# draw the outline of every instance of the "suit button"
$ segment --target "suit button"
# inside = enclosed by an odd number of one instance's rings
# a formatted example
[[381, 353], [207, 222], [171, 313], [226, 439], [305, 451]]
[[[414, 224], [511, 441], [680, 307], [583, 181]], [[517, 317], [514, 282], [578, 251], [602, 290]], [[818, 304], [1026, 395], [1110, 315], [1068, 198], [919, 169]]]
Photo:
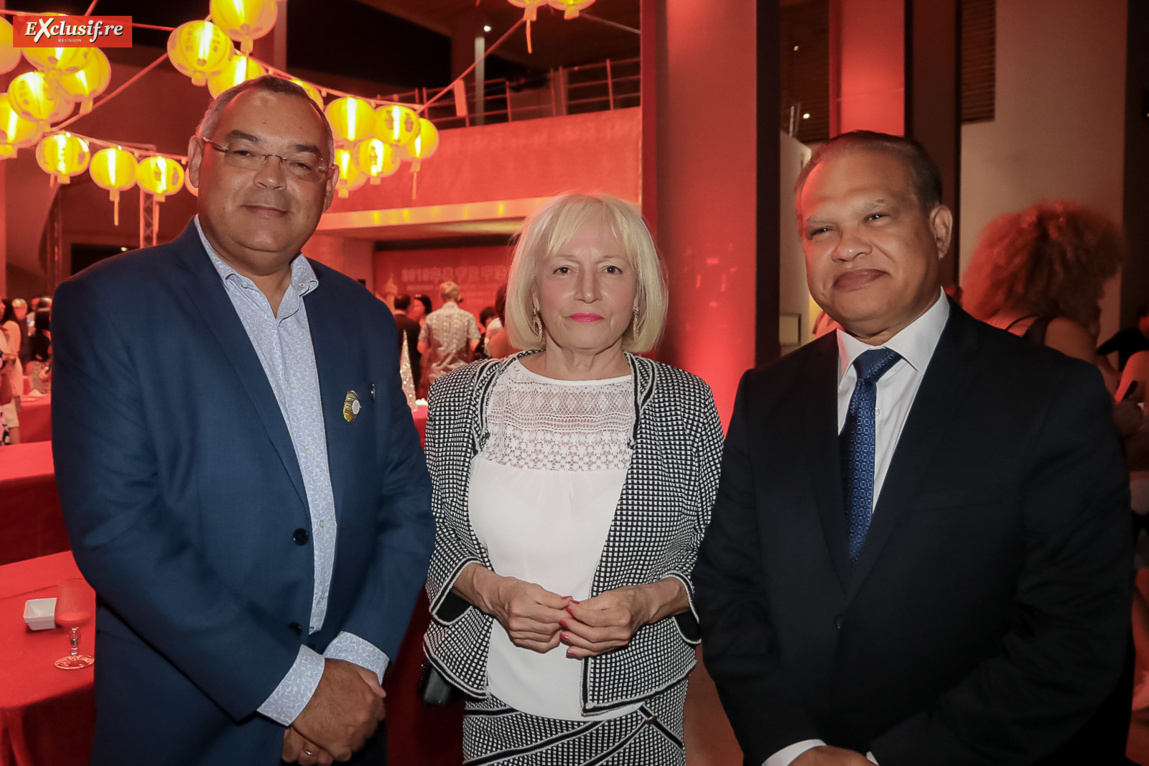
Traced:
[[302, 632], [301, 627], [297, 622], [291, 622], [288, 627], [298, 636], [300, 636]]
[[309, 534], [307, 530], [303, 528], [298, 528], [293, 532], [292, 539], [296, 544], [301, 546], [306, 544], [309, 539]]
[[835, 618], [835, 625], [837, 630], [841, 631], [843, 623], [843, 617], [840, 615]]

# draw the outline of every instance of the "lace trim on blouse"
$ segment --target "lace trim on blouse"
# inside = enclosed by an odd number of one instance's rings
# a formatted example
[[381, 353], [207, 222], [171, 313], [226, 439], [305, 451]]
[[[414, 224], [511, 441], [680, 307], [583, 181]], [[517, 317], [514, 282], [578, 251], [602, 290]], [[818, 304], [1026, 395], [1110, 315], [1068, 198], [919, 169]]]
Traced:
[[631, 375], [599, 380], [573, 381], [551, 379], [529, 371], [518, 361], [505, 371], [492, 393], [489, 427], [490, 437], [483, 451], [483, 458], [510, 467], [543, 470], [587, 471], [627, 469], [632, 453], [627, 444], [634, 422], [634, 407]]

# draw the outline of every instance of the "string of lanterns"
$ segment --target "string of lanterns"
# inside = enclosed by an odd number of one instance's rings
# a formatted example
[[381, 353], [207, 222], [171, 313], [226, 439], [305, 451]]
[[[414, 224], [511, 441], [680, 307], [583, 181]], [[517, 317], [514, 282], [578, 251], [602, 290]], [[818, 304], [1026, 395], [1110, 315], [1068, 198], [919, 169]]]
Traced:
[[[427, 107], [363, 98], [320, 87], [252, 58], [253, 41], [269, 33], [277, 23], [278, 9], [276, 0], [210, 0], [210, 19], [190, 21], [172, 30], [167, 43], [167, 60], [197, 86], [207, 86], [213, 97], [240, 83], [270, 73], [286, 78], [303, 88], [324, 113], [332, 129], [337, 149], [333, 161], [340, 174], [335, 187], [342, 198], [368, 183], [378, 184], [408, 163], [415, 180], [422, 163], [434, 155], [439, 145], [439, 131], [419, 113]], [[70, 116], [78, 101], [80, 116], [88, 113], [110, 84], [111, 68], [106, 55], [97, 48], [14, 48], [12, 24], [0, 17], [0, 74], [12, 71], [24, 57], [35, 69], [12, 79], [7, 93], [0, 94], [0, 160], [17, 155], [18, 149], [35, 147], [36, 160], [54, 184], [64, 184], [87, 170], [95, 184], [109, 191], [117, 226], [119, 195], [138, 184], [158, 202], [185, 187], [184, 158], [175, 158], [144, 149], [125, 150], [123, 146], [51, 128]], [[528, 23], [535, 19], [537, 7], [544, 3], [564, 11], [565, 18], [573, 18], [596, 0], [507, 0], [522, 9]], [[91, 155], [92, 142], [106, 147]], [[327, 94], [339, 96], [325, 105]]]

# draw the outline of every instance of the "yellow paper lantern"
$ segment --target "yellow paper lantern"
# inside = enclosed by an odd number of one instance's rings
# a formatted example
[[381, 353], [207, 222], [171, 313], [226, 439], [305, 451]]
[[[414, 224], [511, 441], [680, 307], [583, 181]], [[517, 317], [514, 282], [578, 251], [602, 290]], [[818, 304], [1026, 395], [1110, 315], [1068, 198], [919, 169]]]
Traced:
[[119, 226], [119, 207], [120, 193], [132, 188], [136, 183], [137, 162], [131, 153], [118, 147], [101, 149], [92, 157], [89, 172], [94, 182], [102, 188], [109, 191], [109, 196], [114, 208], [114, 225]]
[[396, 104], [381, 107], [375, 110], [375, 137], [393, 146], [399, 146], [411, 143], [418, 134], [420, 127], [420, 117], [414, 110], [408, 107]]
[[349, 146], [361, 140], [371, 137], [375, 126], [375, 113], [370, 103], [362, 99], [354, 97], [342, 97], [331, 102], [325, 109], [325, 113], [331, 125], [337, 145], [343, 147]]
[[169, 37], [167, 48], [170, 61], [177, 70], [191, 78], [194, 85], [201, 86], [206, 84], [209, 76], [222, 69], [231, 58], [234, 50], [230, 39], [224, 31], [214, 24], [204, 21], [192, 21], [177, 27]]
[[350, 192], [363, 186], [368, 181], [368, 176], [360, 170], [350, 151], [343, 149], [336, 149], [334, 163], [338, 167], [339, 175], [336, 185], [337, 193], [340, 198], [348, 198]]
[[352, 153], [355, 158], [358, 168], [368, 177], [371, 184], [378, 185], [382, 178], [393, 175], [401, 165], [401, 159], [396, 148], [375, 138], [361, 141], [353, 148]]
[[21, 117], [36, 123], [42, 128], [46, 128], [49, 121], [61, 108], [61, 102], [67, 105], [70, 112], [71, 101], [61, 87], [42, 72], [36, 71], [22, 74], [12, 80], [9, 87], [10, 103]]
[[41, 140], [36, 149], [36, 159], [41, 168], [52, 176], [54, 181], [62, 184], [70, 183], [70, 177], [84, 172], [89, 165], [90, 153], [86, 141], [68, 133], [54, 133]]
[[72, 99], [81, 101], [80, 114], [88, 114], [91, 110], [93, 100], [105, 91], [110, 83], [111, 73], [110, 63], [106, 55], [100, 49], [94, 49], [87, 65], [80, 71], [62, 76], [59, 81], [62, 88]]
[[6, 73], [15, 68], [21, 59], [21, 49], [18, 49], [13, 46], [13, 26], [6, 20], [0, 17], [0, 73]]
[[22, 48], [24, 57], [38, 70], [63, 74], [75, 73], [83, 69], [88, 63], [92, 52], [96, 49], [83, 47], [35, 48]]
[[240, 42], [242, 54], [251, 54], [253, 39], [262, 37], [274, 28], [278, 17], [277, 3], [273, 0], [210, 0], [210, 11], [212, 19], [233, 40]]
[[169, 158], [157, 155], [149, 157], [139, 162], [136, 169], [136, 179], [141, 188], [154, 196], [157, 202], [162, 202], [166, 197], [179, 191], [183, 184], [185, 172], [180, 163]]
[[322, 112], [324, 109], [324, 105], [323, 98], [319, 91], [312, 84], [298, 78], [291, 78], [290, 81], [302, 88], [317, 105]]
[[435, 154], [439, 145], [439, 135], [437, 130], [431, 122], [423, 118], [419, 118], [420, 130], [414, 141], [402, 149], [405, 153], [405, 159], [412, 163], [412, 171], [417, 173], [420, 168], [421, 161], [429, 158]]
[[546, 3], [546, 0], [509, 0], [510, 4], [524, 9], [524, 20], [531, 22], [537, 20], [537, 11], [538, 7]]
[[0, 133], [2, 137], [0, 144], [0, 156], [11, 156], [16, 153], [16, 149], [33, 146], [37, 143], [43, 132], [37, 123], [25, 119], [12, 107], [8, 93], [0, 94]]
[[247, 81], [264, 75], [266, 71], [260, 64], [248, 56], [240, 54], [235, 56], [218, 72], [210, 76], [208, 83], [208, 88], [214, 98], [226, 90]]
[[69, 97], [67, 93], [62, 91], [62, 95], [60, 99], [56, 101], [56, 105], [52, 113], [49, 117], [48, 122], [54, 124], [60, 122], [69, 116], [73, 109], [75, 102]]
[[548, 4], [553, 8], [564, 11], [564, 19], [570, 19], [578, 17], [580, 11], [592, 5], [596, 0], [547, 0]]

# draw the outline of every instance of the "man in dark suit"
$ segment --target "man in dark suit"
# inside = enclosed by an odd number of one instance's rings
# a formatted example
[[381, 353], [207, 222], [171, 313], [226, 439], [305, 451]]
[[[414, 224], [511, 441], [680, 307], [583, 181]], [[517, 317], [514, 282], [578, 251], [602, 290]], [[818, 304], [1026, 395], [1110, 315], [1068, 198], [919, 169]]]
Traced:
[[60, 286], [55, 306], [54, 453], [62, 505], [77, 564], [99, 595], [95, 665], [96, 727], [93, 764], [276, 764], [282, 759], [308, 764], [345, 760], [366, 744], [376, 764], [385, 759], [385, 737], [371, 734], [384, 716], [382, 673], [396, 655], [427, 567], [433, 532], [423, 454], [401, 388], [391, 312], [354, 281], [299, 254], [334, 192], [333, 140], [325, 117], [300, 88], [268, 76], [237, 86], [215, 100], [189, 145], [191, 183], [199, 188], [198, 216], [174, 242], [103, 261]]
[[407, 312], [413, 303], [409, 294], [397, 294], [394, 299], [394, 320], [396, 324], [398, 345], [401, 350], [405, 339], [407, 344], [408, 358], [413, 380], [417, 385], [420, 379], [422, 356], [418, 348], [418, 339], [421, 328], [418, 322], [408, 316]]
[[[938, 263], [949, 247], [952, 215], [942, 204], [938, 171], [915, 142], [880, 134], [854, 132], [820, 147], [799, 179], [796, 204], [812, 296], [843, 328], [742, 379], [729, 429], [718, 500], [694, 576], [707, 663], [748, 764], [927, 766], [934, 764], [1107, 764], [1121, 761], [1129, 710], [1127, 689], [1123, 712], [1118, 687], [1130, 629], [1130, 551], [1128, 483], [1098, 370], [975, 321], [942, 294]], [[1115, 700], [1115, 718], [1097, 713], [1107, 699]]]

